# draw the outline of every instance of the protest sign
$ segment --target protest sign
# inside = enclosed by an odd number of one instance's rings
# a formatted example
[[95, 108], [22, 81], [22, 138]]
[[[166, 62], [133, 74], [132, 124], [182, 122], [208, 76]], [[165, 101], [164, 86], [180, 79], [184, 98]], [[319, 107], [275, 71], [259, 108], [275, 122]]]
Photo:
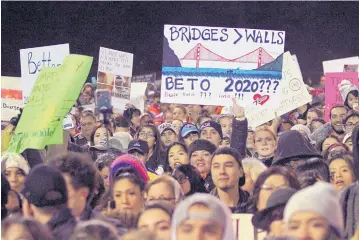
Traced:
[[297, 71], [300, 72], [301, 77], [303, 80], [303, 78], [300, 67], [298, 60], [296, 55], [294, 55], [296, 54], [292, 55], [292, 57], [294, 61], [297, 68]]
[[134, 83], [139, 82], [154, 83], [156, 79], [156, 73], [152, 73], [148, 74], [142, 75], [137, 75], [132, 77], [132, 82]]
[[161, 97], [161, 102], [185, 104], [224, 105], [230, 104], [233, 97], [242, 105], [257, 107], [268, 105], [275, 105], [277, 96], [280, 89], [278, 88], [281, 78], [281, 63], [277, 69], [262, 69], [263, 65], [269, 64], [284, 52], [285, 31], [279, 31], [233, 28], [164, 25], [164, 34]]
[[131, 82], [133, 63], [133, 54], [110, 49], [102, 47], [100, 47], [99, 58], [98, 72], [97, 81], [97, 89], [107, 89], [111, 91], [113, 96], [112, 103], [115, 108], [120, 108], [130, 101], [131, 86]]
[[71, 54], [66, 57], [61, 66], [46, 68], [41, 71], [29, 98], [27, 105], [25, 106], [21, 117], [11, 141], [8, 151], [22, 153], [26, 148], [39, 149], [43, 149], [46, 145], [55, 144], [61, 144], [63, 140], [63, 119], [70, 111], [79, 95], [81, 89], [89, 73], [92, 62], [92, 57]]
[[61, 45], [56, 45], [40, 47], [24, 49], [20, 50], [21, 75], [23, 87], [23, 100], [26, 105], [28, 99], [33, 88], [36, 80], [38, 76], [42, 69], [46, 67], [55, 67], [61, 65], [65, 57], [70, 54], [69, 44], [59, 44]]
[[145, 98], [145, 92], [147, 87], [147, 83], [146, 82], [142, 82], [140, 83], [131, 83], [131, 98], [130, 103], [134, 105], [137, 108], [141, 110], [141, 112], [144, 112], [145, 108], [145, 101], [144, 96]]
[[17, 77], [6, 77], [2, 76], [1, 79], [1, 120], [4, 121], [9, 121], [12, 117], [16, 116], [20, 113], [19, 110], [20, 108], [23, 104], [22, 91], [22, 87], [21, 78]]
[[332, 72], [345, 72], [345, 65], [359, 65], [359, 59], [358, 55], [353, 57], [337, 59], [333, 60], [323, 61], [323, 66], [324, 74]]
[[235, 236], [235, 239], [242, 240], [240, 239], [253, 240], [263, 240], [266, 234], [261, 234], [258, 229], [257, 229], [253, 226], [252, 221], [253, 214], [232, 214], [232, 220], [233, 228]]
[[283, 54], [283, 60], [282, 79], [280, 85], [280, 103], [278, 107], [272, 108], [270, 106], [264, 109], [246, 108], [246, 116], [248, 120], [250, 127], [254, 128], [258, 126], [275, 118], [275, 111], [279, 117], [280, 116], [289, 112], [307, 103], [311, 102], [312, 98], [304, 84], [301, 74], [289, 51]]
[[328, 121], [329, 119], [329, 114], [332, 107], [337, 104], [344, 104], [342, 103], [346, 100], [343, 100], [340, 92], [338, 86], [344, 79], [348, 80], [353, 84], [357, 86], [359, 86], [358, 79], [358, 73], [352, 72], [340, 72], [336, 73], [326, 73], [325, 78], [325, 120]]

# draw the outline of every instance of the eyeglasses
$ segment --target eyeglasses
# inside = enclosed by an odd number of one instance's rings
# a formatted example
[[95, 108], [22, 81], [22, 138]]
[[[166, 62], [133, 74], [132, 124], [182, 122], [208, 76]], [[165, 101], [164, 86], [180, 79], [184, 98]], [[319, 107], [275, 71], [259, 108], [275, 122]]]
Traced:
[[139, 136], [145, 139], [154, 137], [155, 135], [155, 134], [151, 132], [145, 133], [147, 132], [141, 132], [140, 131]]
[[359, 125], [359, 122], [354, 124], [355, 123], [350, 122], [348, 123], [346, 123], [345, 126], [346, 129], [350, 129], [351, 130], [358, 125]]
[[185, 182], [188, 178], [187, 176], [181, 175], [177, 177], [173, 176], [180, 184], [184, 184]]

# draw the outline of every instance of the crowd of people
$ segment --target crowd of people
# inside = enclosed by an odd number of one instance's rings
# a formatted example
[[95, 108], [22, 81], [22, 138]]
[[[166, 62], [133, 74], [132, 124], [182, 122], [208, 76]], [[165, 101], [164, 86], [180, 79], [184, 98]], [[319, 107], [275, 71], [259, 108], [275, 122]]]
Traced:
[[73, 128], [64, 130], [64, 143], [59, 145], [49, 145], [44, 150], [28, 149], [21, 153], [5, 152], [22, 114], [15, 117], [2, 129], [2, 170], [1, 193], [2, 239], [8, 240], [19, 239], [39, 240], [44, 239], [76, 240], [89, 239], [99, 240], [132, 239], [184, 240], [193, 239], [222, 240], [238, 239], [232, 223], [232, 214], [253, 214], [252, 223], [258, 234], [263, 234], [265, 239], [302, 239], [325, 240], [359, 239], [359, 128], [358, 87], [344, 80], [338, 87], [344, 101], [330, 109], [329, 121], [324, 120], [324, 91], [313, 91], [313, 101], [254, 129], [249, 127], [244, 108], [234, 101], [231, 107], [171, 104], [147, 101], [149, 105], [143, 110], [128, 104], [123, 114], [99, 116], [93, 111], [82, 106], [91, 103], [95, 88], [88, 82], [71, 113]]

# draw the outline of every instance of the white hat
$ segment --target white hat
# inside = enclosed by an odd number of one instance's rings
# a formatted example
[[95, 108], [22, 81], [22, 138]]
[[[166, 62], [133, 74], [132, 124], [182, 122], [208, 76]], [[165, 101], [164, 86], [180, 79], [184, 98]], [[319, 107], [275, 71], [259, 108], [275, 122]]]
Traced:
[[345, 102], [349, 93], [352, 91], [358, 91], [358, 87], [353, 84], [348, 80], [342, 80], [342, 81], [338, 86], [340, 92], [343, 100], [343, 102]]
[[24, 171], [25, 174], [28, 175], [30, 171], [30, 167], [29, 167], [28, 163], [22, 155], [17, 153], [7, 153], [2, 156], [2, 161], [5, 166], [5, 170], [9, 168], [18, 168]]
[[326, 219], [330, 225], [334, 228], [340, 238], [343, 234], [344, 225], [343, 214], [340, 204], [339, 200], [339, 196], [333, 187], [333, 186], [328, 183], [322, 182], [318, 182], [313, 185], [309, 187], [303, 189], [294, 194], [290, 199], [287, 204], [284, 211], [284, 222], [288, 223], [291, 218], [295, 213], [300, 212], [314, 212], [318, 214], [322, 217]]

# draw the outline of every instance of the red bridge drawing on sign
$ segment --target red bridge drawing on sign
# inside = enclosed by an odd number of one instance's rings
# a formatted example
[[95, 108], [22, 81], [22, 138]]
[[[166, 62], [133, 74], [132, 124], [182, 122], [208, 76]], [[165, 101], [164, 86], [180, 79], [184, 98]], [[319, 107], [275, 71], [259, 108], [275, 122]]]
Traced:
[[274, 57], [269, 54], [266, 50], [261, 47], [257, 48], [257, 49], [237, 58], [233, 59], [228, 59], [221, 56], [215, 53], [208, 49], [204, 46], [202, 44], [198, 43], [195, 47], [190, 50], [181, 60], [195, 60], [196, 62], [196, 68], [199, 68], [199, 65], [200, 61], [213, 61], [228, 62], [251, 63], [257, 63], [258, 67], [258, 68], [265, 64], [266, 64], [273, 61]]

